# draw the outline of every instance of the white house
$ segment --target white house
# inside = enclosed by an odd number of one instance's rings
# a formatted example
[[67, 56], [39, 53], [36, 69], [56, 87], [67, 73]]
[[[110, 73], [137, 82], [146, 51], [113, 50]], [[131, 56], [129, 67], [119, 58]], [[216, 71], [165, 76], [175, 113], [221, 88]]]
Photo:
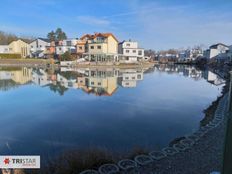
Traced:
[[118, 53], [123, 55], [125, 58], [126, 62], [135, 62], [139, 61], [144, 60], [144, 49], [138, 47], [138, 42], [132, 41], [128, 40], [130, 41], [124, 41], [120, 43], [119, 44], [118, 49]]
[[229, 48], [227, 45], [220, 43], [213, 45], [209, 47], [209, 49], [204, 52], [204, 57], [206, 57], [208, 59], [213, 59], [211, 58], [220, 59], [224, 59], [226, 56], [227, 58], [226, 53], [228, 52]]
[[7, 45], [0, 45], [0, 53], [9, 53], [9, 46]]
[[232, 45], [230, 46], [229, 47], [229, 51], [228, 51], [227, 55], [230, 61], [232, 61]]
[[36, 39], [29, 44], [30, 46], [30, 53], [31, 57], [42, 58], [46, 57], [45, 56], [44, 53], [45, 55], [46, 47], [49, 46], [50, 46], [50, 41], [48, 39], [42, 38], [38, 38]]
[[76, 53], [76, 47], [78, 40], [79, 39], [67, 39], [62, 41], [61, 41], [59, 45], [56, 46], [56, 54], [61, 55], [68, 51], [68, 52], [72, 53]]
[[199, 48], [194, 48], [192, 49], [188, 49], [180, 52], [179, 55], [179, 60], [182, 61], [189, 61], [194, 60], [199, 57], [202, 57], [203, 55], [203, 50]]

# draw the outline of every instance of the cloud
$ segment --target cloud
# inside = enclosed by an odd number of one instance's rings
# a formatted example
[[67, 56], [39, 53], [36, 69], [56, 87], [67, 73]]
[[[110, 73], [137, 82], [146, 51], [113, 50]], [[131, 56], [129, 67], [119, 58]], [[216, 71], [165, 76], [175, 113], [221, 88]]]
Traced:
[[216, 9], [212, 9], [212, 11], [206, 13], [201, 11], [202, 9], [198, 10], [194, 4], [190, 5], [182, 6], [177, 5], [165, 6], [157, 4], [152, 3], [148, 3], [136, 8], [142, 8], [149, 7], [153, 10], [152, 14], [150, 10], [138, 10], [138, 12], [134, 18], [136, 21], [138, 26], [140, 26], [140, 30], [135, 31], [133, 35], [137, 36], [139, 40], [141, 40], [142, 45], [147, 48], [162, 49], [175, 48], [192, 46], [198, 44], [205, 44], [209, 45], [218, 42], [223, 42], [227, 43], [232, 41], [229, 37], [232, 29], [231, 17], [231, 13], [225, 13], [218, 15]]
[[108, 26], [112, 23], [110, 21], [106, 19], [100, 18], [93, 16], [78, 16], [77, 19], [78, 21], [84, 24], [96, 26], [96, 25], [99, 26]]

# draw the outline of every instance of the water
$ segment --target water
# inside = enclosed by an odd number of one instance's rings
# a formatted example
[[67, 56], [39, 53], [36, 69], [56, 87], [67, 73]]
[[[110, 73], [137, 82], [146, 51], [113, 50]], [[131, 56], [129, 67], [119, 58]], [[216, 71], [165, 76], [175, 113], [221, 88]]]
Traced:
[[55, 70], [49, 69], [45, 70], [36, 68], [0, 68], [0, 125], [1, 129], [0, 134], [0, 154], [15, 155], [48, 155], [59, 154], [64, 150], [84, 148], [105, 148], [117, 152], [124, 152], [136, 147], [140, 147], [148, 149], [159, 149], [168, 145], [171, 140], [185, 135], [190, 134], [198, 129], [200, 125], [200, 121], [204, 118], [203, 110], [207, 108], [220, 94], [224, 81], [214, 73], [209, 71], [201, 71], [193, 67], [181, 66], [166, 66], [162, 65], [149, 70], [141, 69], [103, 69], [99, 70], [93, 69], [67, 69]]

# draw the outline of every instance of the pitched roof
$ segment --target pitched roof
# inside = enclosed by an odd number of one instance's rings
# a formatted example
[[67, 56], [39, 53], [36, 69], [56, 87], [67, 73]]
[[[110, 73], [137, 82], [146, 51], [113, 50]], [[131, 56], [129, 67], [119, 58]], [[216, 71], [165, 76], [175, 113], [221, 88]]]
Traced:
[[19, 39], [13, 41], [9, 43], [9, 45], [14, 42], [21, 41], [27, 44], [29, 43], [23, 39], [19, 38]]
[[109, 38], [107, 37], [111, 36], [118, 42], [117, 38], [111, 33], [95, 33], [94, 35], [88, 34], [83, 35], [81, 38], [81, 40], [85, 39], [83, 38], [94, 39], [97, 37], [102, 37]]
[[216, 43], [218, 44], [211, 45], [210, 48], [217, 48], [218, 45], [221, 45], [225, 47], [230, 47], [222, 43]]
[[50, 40], [46, 38], [37, 38], [32, 41], [31, 42], [31, 43], [37, 40], [38, 39], [39, 39], [45, 42], [50, 43]]

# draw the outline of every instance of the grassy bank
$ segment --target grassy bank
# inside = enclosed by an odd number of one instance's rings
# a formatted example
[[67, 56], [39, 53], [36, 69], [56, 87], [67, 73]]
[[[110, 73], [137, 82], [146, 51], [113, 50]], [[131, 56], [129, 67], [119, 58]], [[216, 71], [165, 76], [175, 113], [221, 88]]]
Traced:
[[0, 59], [0, 66], [36, 66], [41, 65], [45, 66], [45, 65], [53, 63], [53, 61], [52, 60], [44, 59]]

